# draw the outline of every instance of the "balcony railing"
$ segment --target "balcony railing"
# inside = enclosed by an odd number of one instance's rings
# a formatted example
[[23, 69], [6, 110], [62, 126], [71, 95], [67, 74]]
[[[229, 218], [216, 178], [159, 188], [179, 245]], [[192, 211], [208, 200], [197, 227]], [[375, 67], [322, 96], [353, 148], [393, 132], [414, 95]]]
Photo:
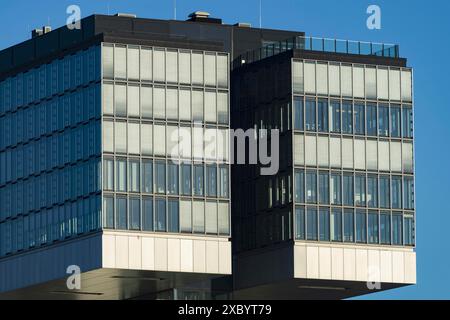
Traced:
[[269, 44], [257, 49], [245, 53], [239, 56], [234, 62], [234, 67], [237, 67], [267, 58], [289, 50], [296, 49], [311, 51], [334, 53], [348, 54], [370, 56], [375, 56], [391, 58], [399, 58], [399, 45], [347, 40], [309, 37], [303, 37], [299, 36], [290, 39]]

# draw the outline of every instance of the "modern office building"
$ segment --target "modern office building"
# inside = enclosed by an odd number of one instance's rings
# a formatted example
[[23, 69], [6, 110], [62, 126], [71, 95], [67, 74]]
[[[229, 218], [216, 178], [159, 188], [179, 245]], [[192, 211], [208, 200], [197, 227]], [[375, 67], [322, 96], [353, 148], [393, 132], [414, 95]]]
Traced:
[[[371, 292], [369, 282], [383, 290], [415, 283], [412, 73], [396, 46], [307, 38], [304, 33], [252, 28], [247, 24], [227, 25], [203, 12], [196, 12], [186, 21], [142, 19], [124, 13], [114, 16], [94, 15], [81, 20], [81, 29], [35, 30], [31, 39], [0, 52], [0, 299], [23, 298], [64, 299], [153, 299], [344, 298]], [[275, 129], [280, 131], [280, 169], [274, 176], [261, 176], [260, 165], [234, 165], [230, 153], [235, 143], [229, 129]], [[67, 288], [68, 268], [75, 266], [81, 270], [81, 289]], [[260, 131], [255, 139], [264, 138], [275, 144], [269, 132]]]

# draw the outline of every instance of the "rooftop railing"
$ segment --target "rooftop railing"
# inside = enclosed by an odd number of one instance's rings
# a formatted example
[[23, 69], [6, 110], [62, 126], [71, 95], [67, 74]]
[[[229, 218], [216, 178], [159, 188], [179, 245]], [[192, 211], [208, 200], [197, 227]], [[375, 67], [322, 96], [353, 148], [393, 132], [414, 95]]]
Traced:
[[325, 38], [305, 37], [299, 36], [290, 39], [269, 44], [257, 49], [244, 53], [237, 58], [234, 63], [234, 67], [237, 67], [267, 58], [289, 50], [296, 49], [321, 52], [359, 55], [370, 56], [375, 56], [391, 58], [399, 58], [399, 45], [347, 40], [331, 39]]

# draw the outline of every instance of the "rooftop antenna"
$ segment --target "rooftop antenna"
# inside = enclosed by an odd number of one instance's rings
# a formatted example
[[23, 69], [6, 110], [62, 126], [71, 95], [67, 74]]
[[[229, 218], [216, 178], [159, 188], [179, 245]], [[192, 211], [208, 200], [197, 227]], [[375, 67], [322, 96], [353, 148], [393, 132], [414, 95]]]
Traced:
[[175, 0], [173, 1], [174, 9], [174, 20], [178, 19], [177, 18], [177, 1]]
[[259, 0], [259, 27], [262, 28], [262, 0]]

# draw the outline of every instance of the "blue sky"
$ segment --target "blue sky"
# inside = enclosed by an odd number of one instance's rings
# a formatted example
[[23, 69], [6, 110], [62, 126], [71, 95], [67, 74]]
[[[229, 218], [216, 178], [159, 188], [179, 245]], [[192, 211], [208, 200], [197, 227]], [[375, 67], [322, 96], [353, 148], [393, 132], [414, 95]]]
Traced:
[[[262, 0], [262, 24], [264, 28], [285, 29], [303, 31], [312, 36], [394, 43], [400, 44], [400, 54], [408, 58], [408, 64], [415, 69], [416, 187], [417, 223], [418, 285], [372, 295], [368, 299], [450, 299], [450, 242], [446, 232], [450, 225], [450, 175], [449, 165], [450, 153], [450, 83], [449, 42], [450, 22], [448, 18], [450, 11], [450, 2], [443, 0], [429, 1], [407, 0], [384, 1], [378, 0], [367, 1], [363, 0]], [[2, 1], [0, 13], [0, 49], [28, 39], [31, 29], [50, 24], [55, 28], [65, 24], [67, 5], [76, 4], [81, 7], [83, 17], [96, 13], [132, 12], [140, 17], [172, 19], [174, 15], [173, 0], [84, 1], [48, 0], [32, 1], [17, 0], [13, 1]], [[204, 10], [223, 19], [225, 23], [246, 22], [259, 27], [259, 0], [177, 0], [177, 19], [185, 19], [191, 11]], [[382, 14], [382, 29], [374, 31], [366, 28], [366, 8], [372, 4], [380, 5]]]

